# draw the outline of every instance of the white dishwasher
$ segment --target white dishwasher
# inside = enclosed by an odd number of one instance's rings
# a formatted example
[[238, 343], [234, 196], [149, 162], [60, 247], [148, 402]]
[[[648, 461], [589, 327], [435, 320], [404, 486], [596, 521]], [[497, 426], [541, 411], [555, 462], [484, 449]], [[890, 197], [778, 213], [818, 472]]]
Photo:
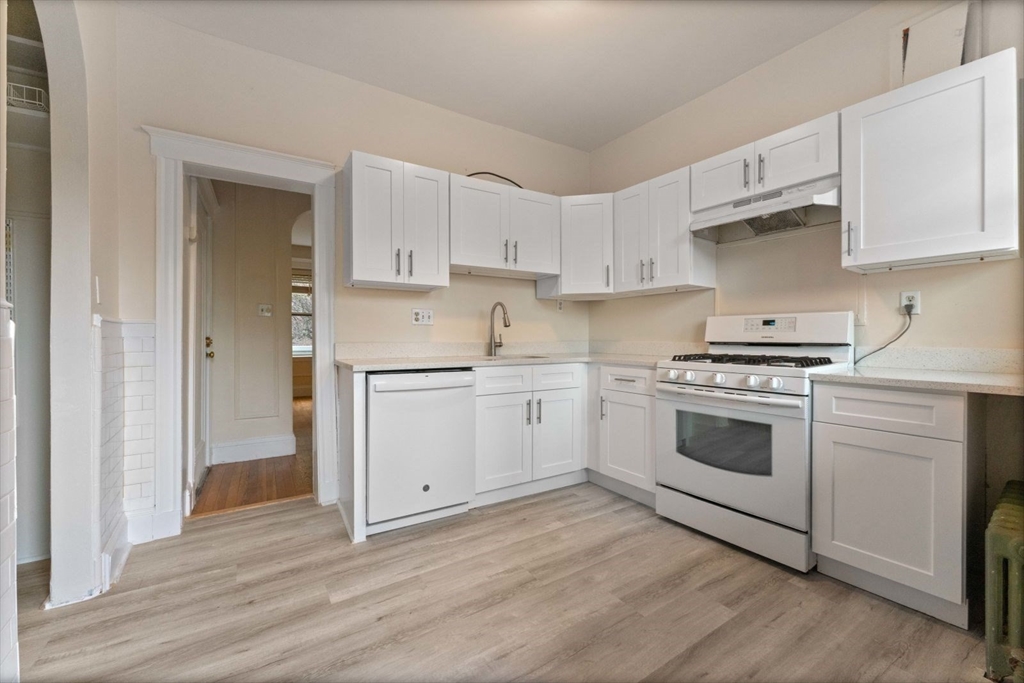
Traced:
[[368, 381], [367, 480], [367, 521], [372, 524], [469, 502], [475, 495], [475, 376], [472, 370], [464, 370], [371, 374]]

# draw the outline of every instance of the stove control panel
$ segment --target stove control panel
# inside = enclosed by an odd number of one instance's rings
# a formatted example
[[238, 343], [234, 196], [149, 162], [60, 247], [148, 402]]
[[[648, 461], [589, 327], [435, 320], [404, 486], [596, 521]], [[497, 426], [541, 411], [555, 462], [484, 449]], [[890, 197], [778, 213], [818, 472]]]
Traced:
[[679, 385], [684, 385], [732, 388], [752, 392], [765, 392], [798, 395], [810, 395], [810, 380], [805, 377], [789, 377], [746, 373], [718, 372], [672, 368], [657, 368], [657, 381]]
[[787, 332], [792, 333], [796, 331], [797, 317], [779, 317], [775, 318], [745, 318], [743, 332], [761, 332], [766, 331]]

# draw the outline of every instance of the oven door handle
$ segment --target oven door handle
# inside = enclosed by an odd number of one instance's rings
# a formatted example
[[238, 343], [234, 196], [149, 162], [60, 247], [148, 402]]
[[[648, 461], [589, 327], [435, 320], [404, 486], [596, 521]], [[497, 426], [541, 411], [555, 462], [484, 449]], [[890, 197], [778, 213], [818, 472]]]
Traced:
[[714, 399], [786, 407], [803, 408], [803, 400], [772, 397], [763, 397], [703, 391], [691, 389], [684, 387], [667, 386], [660, 383], [657, 388], [662, 391], [708, 399]]

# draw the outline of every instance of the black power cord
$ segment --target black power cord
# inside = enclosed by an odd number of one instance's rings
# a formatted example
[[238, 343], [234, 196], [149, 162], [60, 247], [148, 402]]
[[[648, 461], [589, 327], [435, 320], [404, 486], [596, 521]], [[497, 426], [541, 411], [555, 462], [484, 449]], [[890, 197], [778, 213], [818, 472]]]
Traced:
[[499, 178], [508, 182], [514, 185], [520, 189], [523, 189], [523, 187], [514, 181], [504, 176], [491, 172], [484, 171], [480, 172], [469, 173], [467, 177], [473, 177], [481, 175], [487, 175]]
[[912, 323], [912, 317], [911, 313], [914, 308], [914, 304], [908, 303], [903, 306], [908, 318], [907, 324], [903, 331], [893, 339], [881, 347], [864, 355], [860, 358], [855, 360], [854, 365], [868, 357], [883, 350], [901, 338], [910, 330]]

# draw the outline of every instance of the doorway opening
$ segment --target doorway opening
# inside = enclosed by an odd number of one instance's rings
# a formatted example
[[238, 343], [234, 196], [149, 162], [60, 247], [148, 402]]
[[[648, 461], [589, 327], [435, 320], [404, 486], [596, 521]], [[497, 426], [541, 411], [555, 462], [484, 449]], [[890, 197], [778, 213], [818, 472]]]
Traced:
[[186, 221], [184, 319], [186, 401], [186, 513], [198, 517], [313, 496], [313, 397], [312, 345], [313, 341], [312, 232], [311, 198], [308, 194], [191, 176], [186, 183]]

